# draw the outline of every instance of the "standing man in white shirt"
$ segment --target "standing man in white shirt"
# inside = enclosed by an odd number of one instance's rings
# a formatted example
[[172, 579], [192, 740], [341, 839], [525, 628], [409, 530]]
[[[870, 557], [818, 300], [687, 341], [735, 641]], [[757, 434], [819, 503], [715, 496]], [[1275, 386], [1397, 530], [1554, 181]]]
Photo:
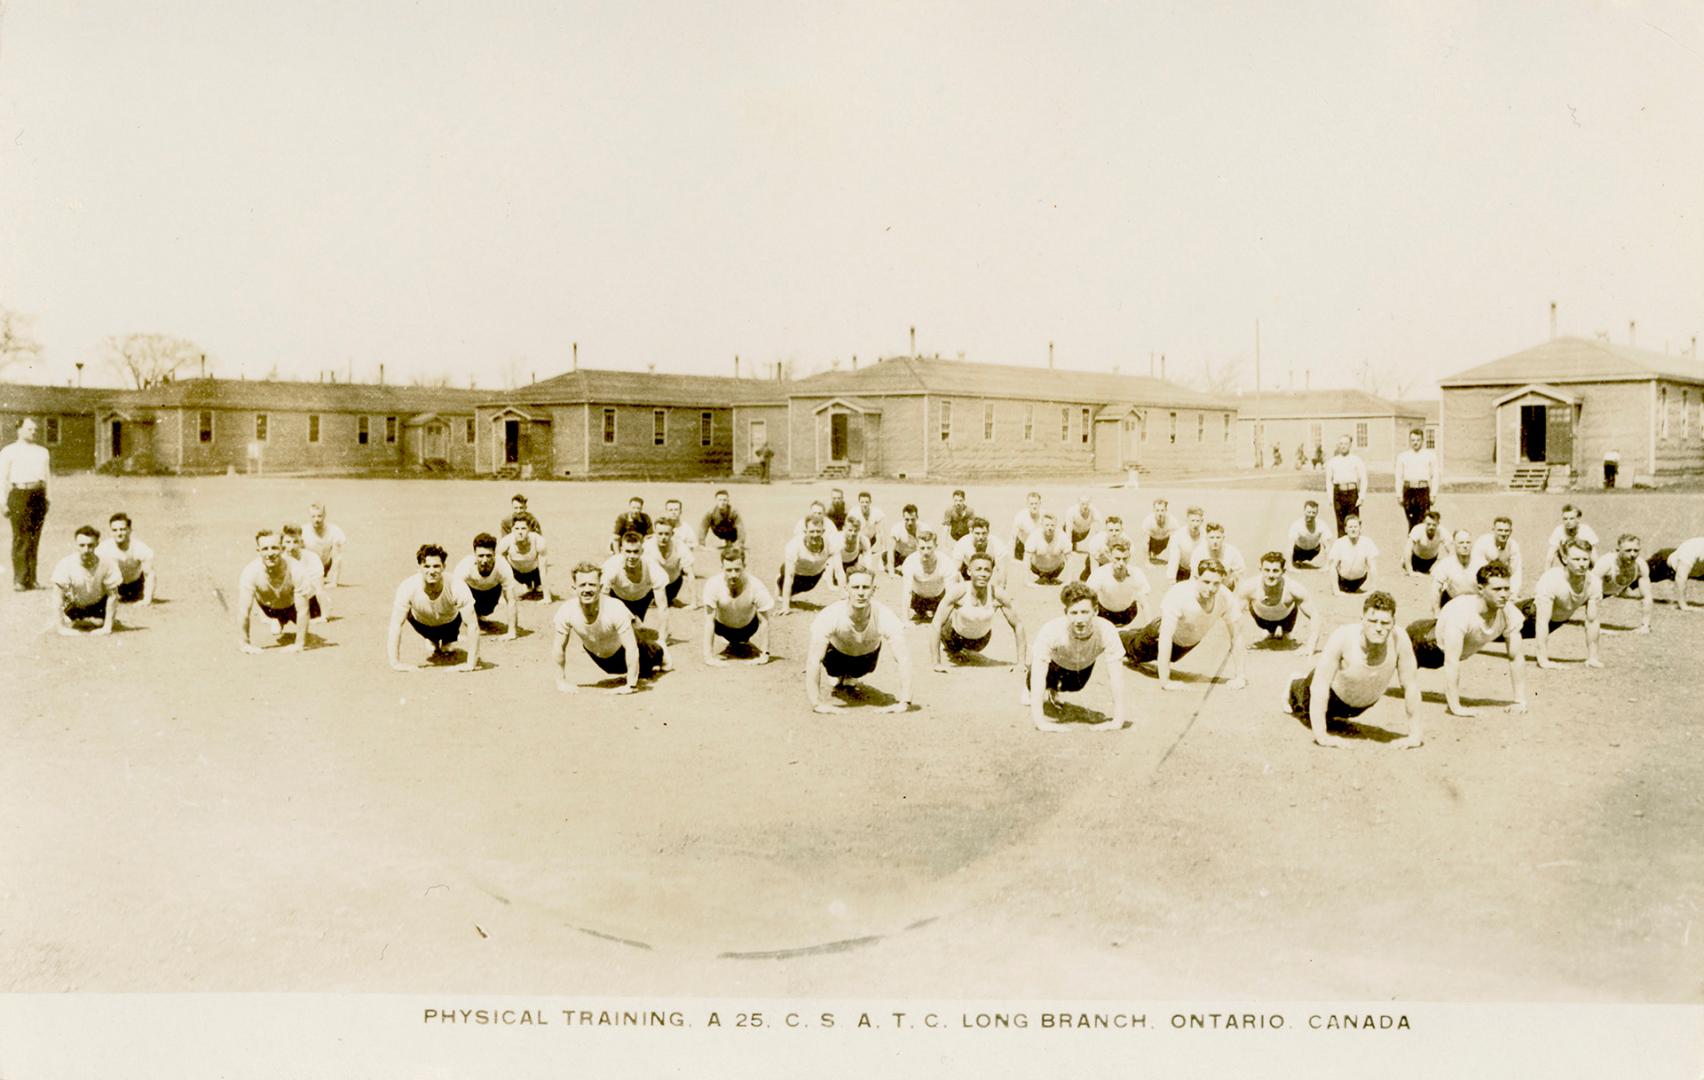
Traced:
[[455, 670], [470, 671], [477, 669], [480, 633], [472, 592], [463, 580], [446, 580], [447, 551], [437, 544], [427, 543], [417, 549], [418, 572], [405, 579], [396, 590], [387, 638], [389, 662], [394, 670], [408, 672], [420, 669], [405, 663], [400, 658], [401, 633], [404, 626], [410, 627], [432, 644], [432, 661], [452, 655], [458, 641], [466, 641], [466, 658]]
[[122, 511], [113, 513], [109, 519], [109, 536], [103, 539], [96, 553], [114, 563], [119, 568], [122, 580], [117, 592], [119, 603], [153, 604], [156, 582], [153, 550], [133, 535], [132, 521], [127, 513]]
[[5, 514], [11, 522], [12, 538], [13, 585], [15, 591], [37, 589], [38, 557], [40, 538], [48, 508], [47, 488], [50, 471], [49, 451], [37, 442], [37, 422], [32, 418], [26, 418], [17, 425], [17, 440], [0, 449], [0, 491], [4, 491], [6, 500]]
[[1409, 449], [1398, 455], [1395, 466], [1397, 493], [1410, 529], [1418, 526], [1434, 503], [1440, 486], [1439, 464], [1435, 452], [1424, 447], [1424, 431], [1418, 427], [1409, 432]]
[[1333, 502], [1337, 535], [1343, 535], [1346, 518], [1352, 513], [1360, 514], [1361, 498], [1369, 489], [1367, 468], [1363, 459], [1351, 452], [1351, 439], [1344, 435], [1338, 442], [1333, 457], [1325, 463], [1325, 482]]
[[78, 528], [75, 534], [76, 551], [60, 560], [53, 572], [51, 580], [58, 594], [58, 613], [57, 630], [64, 637], [87, 632], [102, 636], [111, 634], [114, 626], [120, 574], [116, 564], [98, 554], [101, 533], [92, 526], [85, 525]]

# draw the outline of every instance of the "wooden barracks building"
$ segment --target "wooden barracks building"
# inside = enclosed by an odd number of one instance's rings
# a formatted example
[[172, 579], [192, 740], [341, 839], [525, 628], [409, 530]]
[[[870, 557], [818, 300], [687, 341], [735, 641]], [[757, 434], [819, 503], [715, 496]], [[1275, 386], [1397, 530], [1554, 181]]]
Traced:
[[1441, 379], [1440, 443], [1444, 472], [1452, 477], [1497, 479], [1500, 483], [1534, 487], [1602, 484], [1603, 457], [1612, 450], [1619, 454], [1618, 486], [1661, 483], [1704, 474], [1704, 368], [1695, 359], [1577, 337], [1558, 337], [1545, 343]]

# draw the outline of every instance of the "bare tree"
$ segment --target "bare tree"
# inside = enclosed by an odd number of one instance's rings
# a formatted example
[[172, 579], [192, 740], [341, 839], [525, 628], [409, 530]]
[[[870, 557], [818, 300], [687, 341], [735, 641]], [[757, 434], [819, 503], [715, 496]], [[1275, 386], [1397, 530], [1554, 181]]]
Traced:
[[135, 333], [127, 335], [106, 337], [103, 341], [106, 362], [140, 389], [159, 384], [180, 370], [197, 362], [204, 354], [193, 342], [168, 335], [153, 333]]
[[507, 390], [514, 390], [531, 381], [525, 358], [515, 356], [505, 361], [497, 372], [498, 380], [502, 389]]
[[416, 374], [411, 376], [409, 382], [411, 386], [426, 388], [449, 388], [452, 384], [451, 376], [440, 374], [434, 375]]
[[0, 306], [0, 372], [17, 363], [31, 363], [38, 359], [43, 348], [34, 336], [30, 317]]
[[1364, 357], [1358, 361], [1354, 370], [1355, 385], [1367, 393], [1390, 400], [1400, 400], [1408, 398], [1419, 382], [1411, 371], [1380, 371], [1369, 358]]
[[1220, 397], [1232, 396], [1241, 388], [1247, 361], [1239, 358], [1231, 358], [1216, 362], [1210, 358], [1204, 358], [1200, 371], [1187, 378], [1186, 383], [1206, 393]]

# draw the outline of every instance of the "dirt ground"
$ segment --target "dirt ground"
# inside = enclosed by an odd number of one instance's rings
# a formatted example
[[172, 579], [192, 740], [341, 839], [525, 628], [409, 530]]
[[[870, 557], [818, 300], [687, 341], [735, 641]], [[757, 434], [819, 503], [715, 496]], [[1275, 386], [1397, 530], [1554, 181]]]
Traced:
[[[10, 658], [0, 679], [0, 988], [12, 991], [397, 991], [1126, 998], [1155, 996], [1693, 1002], [1703, 1001], [1704, 745], [1693, 700], [1704, 619], [1659, 604], [1653, 636], [1605, 638], [1606, 671], [1585, 671], [1580, 629], [1560, 633], [1560, 672], [1529, 671], [1531, 714], [1445, 718], [1439, 673], [1425, 673], [1427, 744], [1416, 751], [1318, 749], [1281, 707], [1291, 656], [1252, 652], [1246, 691], [1216, 686], [1227, 644], [1216, 637], [1180, 664], [1192, 691], [1162, 696], [1151, 677], [1130, 673], [1137, 723], [1125, 733], [1040, 734], [1029, 726], [1011, 667], [929, 671], [923, 627], [910, 633], [919, 707], [900, 717], [859, 708], [825, 718], [806, 708], [799, 669], [810, 613], [781, 619], [771, 666], [706, 670], [698, 659], [699, 618], [677, 618], [679, 668], [632, 698], [554, 690], [546, 606], [524, 605], [525, 638], [486, 643], [484, 671], [392, 673], [382, 657], [391, 596], [420, 542], [436, 539], [458, 556], [506, 511], [513, 483], [222, 478], [150, 480], [76, 477], [56, 481], [43, 556], [46, 567], [70, 549], [72, 528], [124, 508], [159, 555], [162, 605], [122, 611], [123, 633], [74, 641], [47, 634], [51, 593], [0, 593], [0, 625]], [[299, 518], [317, 497], [351, 538], [325, 641], [302, 655], [240, 655], [227, 609], [258, 526]], [[574, 559], [604, 554], [608, 526], [628, 494], [683, 498], [696, 521], [715, 484], [525, 484], [550, 541], [559, 590]], [[1138, 520], [1153, 494], [1205, 505], [1251, 562], [1281, 541], [1304, 496], [1287, 490], [1093, 489], [1099, 506]], [[1599, 533], [1639, 532], [1648, 550], [1704, 532], [1704, 497], [1635, 493], [1579, 497]], [[1446, 522], [1482, 532], [1503, 508], [1516, 516], [1530, 586], [1564, 497], [1446, 496]], [[772, 575], [786, 531], [824, 484], [734, 488], [755, 537], [754, 567]], [[1509, 700], [1508, 664], [1482, 656], [1465, 666], [1465, 695], [1494, 705]], [[947, 486], [873, 485], [891, 518], [910, 500], [938, 521]], [[1394, 496], [1373, 499], [1370, 532], [1393, 570], [1402, 522]], [[1005, 532], [1025, 488], [973, 485], [970, 500]], [[1028, 632], [1058, 612], [1057, 590], [1023, 583], [1014, 587]], [[1389, 574], [1404, 622], [1424, 615], [1421, 586]], [[1359, 601], [1325, 599], [1328, 626], [1353, 619]], [[1636, 606], [1612, 601], [1606, 622], [1630, 626]], [[1401, 706], [1390, 699], [1376, 715], [1401, 731]], [[989, 654], [1009, 661], [1013, 646], [1002, 626]], [[1077, 490], [1048, 486], [1047, 505], [1061, 508]], [[871, 681], [891, 692], [897, 677], [887, 660]], [[572, 671], [589, 684], [595, 674], [576, 646]], [[1088, 700], [1110, 703], [1098, 673]], [[892, 578], [877, 599], [901, 603]]]

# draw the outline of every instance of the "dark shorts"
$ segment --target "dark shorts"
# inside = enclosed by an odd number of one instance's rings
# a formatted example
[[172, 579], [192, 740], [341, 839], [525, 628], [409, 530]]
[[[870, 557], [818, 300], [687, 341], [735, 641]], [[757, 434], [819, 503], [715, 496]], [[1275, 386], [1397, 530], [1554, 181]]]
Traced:
[[461, 617], [459, 613], [445, 623], [434, 626], [422, 623], [410, 612], [407, 617], [408, 624], [421, 636], [437, 646], [447, 646], [453, 643], [459, 638], [461, 630]]
[[1269, 634], [1281, 633], [1288, 634], [1294, 631], [1299, 615], [1299, 604], [1291, 608], [1288, 614], [1276, 620], [1267, 619], [1251, 611], [1252, 618], [1256, 625]]
[[[1523, 639], [1536, 640], [1537, 615], [1536, 600], [1532, 598], [1527, 598], [1516, 602], [1515, 606], [1521, 612], [1524, 617], [1520, 635]], [[1569, 620], [1559, 620], [1551, 619], [1548, 624], [1547, 633], [1553, 634], [1563, 627], [1567, 625]]]
[[[1082, 690], [1087, 684], [1094, 670], [1093, 662], [1080, 670], [1065, 669], [1050, 659], [1045, 679], [1046, 690], [1054, 692], [1076, 692]], [[1026, 671], [1026, 687], [1030, 687], [1030, 673]]]
[[297, 609], [294, 603], [282, 608], [271, 607], [257, 600], [256, 604], [267, 617], [276, 621], [282, 625], [296, 624], [298, 617]]
[[1191, 577], [1192, 569], [1190, 566], [1180, 562], [1175, 579], [1176, 582], [1182, 582], [1187, 580]]
[[78, 606], [67, 606], [64, 610], [65, 617], [72, 622], [87, 621], [105, 621], [107, 601], [104, 597], [102, 600], [90, 605]]
[[685, 581], [685, 573], [681, 576], [670, 582], [665, 586], [665, 597], [668, 603], [673, 604], [678, 597], [681, 591]]
[[1088, 538], [1090, 534], [1090, 530], [1086, 530], [1079, 531], [1073, 526], [1070, 531], [1071, 539], [1071, 546], [1074, 548]]
[[1429, 574], [1437, 560], [1438, 556], [1425, 557], [1413, 552], [1410, 557], [1410, 568], [1416, 572]]
[[1037, 570], [1032, 564], [1031, 568], [1034, 573], [1036, 583], [1051, 584], [1059, 582], [1064, 569], [1063, 565], [1049, 571]]
[[473, 597], [476, 616], [484, 618], [494, 613], [503, 593], [502, 585], [483, 590], [469, 587]]
[[[663, 651], [656, 632], [648, 628], [635, 626], [634, 630], [639, 656], [639, 678], [646, 679], [653, 677], [661, 666]], [[600, 657], [586, 650], [587, 656], [603, 671], [612, 675], [625, 675], [628, 670], [628, 661], [625, 646], [606, 656]]]
[[121, 583], [116, 592], [119, 602], [132, 603], [140, 601], [144, 597], [146, 578], [146, 574], [141, 574], [134, 581]]
[[[799, 596], [814, 589], [820, 582], [823, 575], [820, 571], [814, 574], [795, 574], [792, 595]], [[777, 589], [781, 590], [785, 588], [785, 569], [778, 576]]]
[[1169, 537], [1157, 537], [1150, 536], [1148, 540], [1148, 556], [1151, 562], [1164, 562], [1163, 556], [1169, 544]]
[[1436, 638], [1436, 619], [1424, 619], [1407, 624], [1406, 632], [1410, 640], [1418, 668], [1425, 669], [1441, 669], [1444, 665], [1444, 653]]
[[538, 567], [525, 571], [513, 570], [514, 578], [522, 590], [523, 594], [528, 594], [542, 591], [542, 579]]
[[[1288, 703], [1293, 715], [1305, 722], [1310, 722], [1312, 672], [1289, 682]], [[1352, 719], [1367, 711], [1370, 706], [1356, 707], [1345, 702], [1332, 690], [1329, 695], [1326, 711], [1326, 721]]]
[[310, 619], [318, 619], [323, 618], [321, 606], [317, 595], [309, 598], [308, 614]]
[[730, 644], [743, 644], [749, 642], [754, 636], [760, 624], [761, 620], [754, 616], [748, 623], [740, 627], [731, 627], [717, 619], [713, 621], [713, 633], [723, 638]]
[[1016, 560], [1023, 560], [1025, 553], [1025, 543], [1024, 539], [1020, 537], [1014, 541], [1013, 558]]
[[1099, 616], [1111, 623], [1116, 627], [1128, 626], [1135, 618], [1140, 606], [1139, 600], [1125, 609], [1114, 611], [1101, 606], [1097, 600], [1097, 612]]
[[933, 597], [926, 597], [912, 592], [910, 605], [914, 621], [919, 622], [927, 622], [932, 620], [945, 594], [941, 594]]
[[980, 652], [990, 644], [992, 636], [992, 630], [976, 639], [965, 638], [953, 628], [950, 619], [943, 624], [940, 634], [941, 644], [947, 653], [952, 654], [971, 652]]
[[1347, 593], [1357, 593], [1365, 586], [1367, 579], [1366, 575], [1352, 579], [1344, 578], [1340, 573], [1337, 577], [1338, 586], [1341, 591]]
[[[1119, 634], [1125, 649], [1127, 662], [1133, 666], [1157, 661], [1159, 650], [1161, 620], [1157, 618], [1144, 626], [1125, 630]], [[1184, 645], [1174, 642], [1170, 659], [1175, 662], [1188, 654], [1199, 643]]]
[[613, 597], [619, 601], [631, 612], [636, 619], [643, 620], [648, 612], [654, 600], [654, 592], [648, 591], [636, 600], [630, 600], [617, 596]]
[[1318, 547], [1307, 549], [1293, 545], [1291, 556], [1292, 565], [1299, 565], [1313, 562], [1319, 559], [1322, 549]]
[[823, 668], [829, 676], [839, 679], [857, 679], [871, 674], [876, 668], [880, 653], [880, 646], [865, 655], [853, 656], [841, 652], [829, 644], [823, 657]]

